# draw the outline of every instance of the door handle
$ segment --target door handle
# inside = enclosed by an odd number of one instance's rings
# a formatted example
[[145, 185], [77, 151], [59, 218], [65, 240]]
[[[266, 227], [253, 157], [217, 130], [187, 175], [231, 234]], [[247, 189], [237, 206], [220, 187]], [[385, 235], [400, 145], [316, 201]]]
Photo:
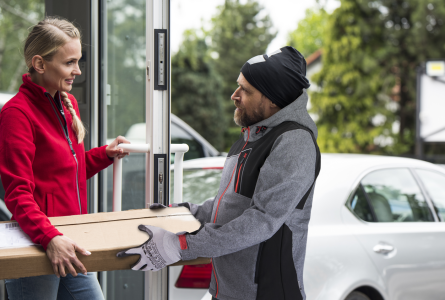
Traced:
[[379, 243], [373, 247], [373, 251], [379, 254], [383, 254], [385, 255], [391, 253], [395, 249], [392, 245], [385, 243], [381, 243], [383, 242]]

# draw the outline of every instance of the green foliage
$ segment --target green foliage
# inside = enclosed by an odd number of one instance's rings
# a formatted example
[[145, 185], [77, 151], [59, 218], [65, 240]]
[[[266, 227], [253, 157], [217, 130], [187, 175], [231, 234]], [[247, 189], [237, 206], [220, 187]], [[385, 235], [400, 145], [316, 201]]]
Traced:
[[200, 38], [196, 30], [186, 30], [184, 33], [184, 40], [177, 54], [172, 57], [172, 73], [171, 77], [172, 83], [172, 112], [178, 116], [196, 130], [216, 148], [220, 150], [224, 149], [223, 131], [226, 127], [226, 123], [223, 114], [222, 81], [220, 77], [215, 71], [211, 63], [210, 50], [205, 41], [202, 33]]
[[[212, 19], [212, 28], [209, 33], [212, 42], [211, 47], [213, 54], [216, 54], [218, 58], [214, 60], [215, 70], [221, 76], [223, 84], [223, 93], [225, 117], [227, 123], [231, 128], [238, 127], [233, 121], [234, 106], [230, 98], [232, 94], [238, 86], [236, 82], [241, 68], [247, 60], [254, 56], [264, 54], [269, 44], [275, 38], [276, 33], [272, 31], [272, 23], [268, 15], [261, 16], [262, 8], [257, 1], [249, 0], [244, 4], [237, 0], [226, 0], [224, 4], [218, 7], [217, 13]], [[239, 129], [236, 134], [229, 134], [235, 130], [227, 129], [225, 136], [225, 147], [230, 147], [233, 142], [239, 136]]]
[[288, 38], [287, 44], [295, 48], [306, 57], [310, 55], [320, 48], [324, 45], [324, 37], [326, 29], [328, 16], [327, 12], [323, 8], [319, 9], [315, 8], [313, 9], [307, 9], [305, 13], [305, 18], [298, 22], [297, 28], [293, 31], [289, 33]]
[[400, 143], [409, 147], [408, 153], [414, 153], [415, 127], [416, 101], [416, 68], [426, 61], [432, 59], [445, 58], [445, 8], [443, 0], [383, 0], [376, 3], [370, 3], [370, 5], [378, 6], [382, 13], [380, 17], [385, 27], [385, 44], [388, 54], [384, 65], [386, 72], [391, 73], [397, 80], [398, 86], [394, 98], [398, 104], [397, 117], [400, 124], [400, 130], [398, 136]]
[[237, 0], [226, 0], [224, 4], [218, 7], [216, 15], [212, 18], [211, 27], [208, 31], [202, 29], [198, 31], [188, 30], [184, 33], [184, 41], [179, 51], [172, 59], [172, 112], [176, 114], [189, 124], [202, 135], [219, 150], [227, 150], [239, 136], [240, 129], [233, 121], [234, 106], [230, 98], [237, 86], [236, 82], [242, 65], [253, 56], [263, 54], [276, 34], [271, 31], [272, 24], [268, 16], [260, 17], [261, 8], [257, 1], [249, 0], [243, 5]]
[[380, 13], [377, 8], [369, 7], [366, 0], [343, 0], [340, 7], [328, 19], [328, 30], [325, 35], [325, 45], [323, 55], [323, 67], [321, 72], [312, 78], [322, 89], [312, 93], [311, 99], [314, 110], [318, 115], [319, 144], [322, 151], [327, 152], [376, 153], [382, 152], [380, 148], [375, 140], [382, 135], [386, 139], [394, 139], [391, 129], [394, 120], [394, 114], [390, 109], [392, 101], [388, 96], [389, 91], [395, 84], [393, 77], [385, 73], [381, 65], [387, 54], [383, 41], [384, 27], [381, 26]]
[[44, 17], [44, 0], [7, 0], [9, 1], [0, 0], [0, 91], [17, 92], [19, 87], [22, 83], [21, 77], [27, 70], [23, 54], [24, 41], [28, 35], [28, 28], [36, 23]]
[[445, 9], [439, 5], [440, 0], [425, 2], [421, 0], [385, 0], [381, 1], [359, 0], [341, 0], [341, 6], [328, 18], [328, 25], [324, 37], [323, 67], [320, 73], [312, 78], [321, 89], [312, 93], [313, 112], [318, 113], [319, 143], [321, 149], [326, 152], [377, 153], [397, 154], [412, 153], [415, 129], [415, 88], [416, 78], [415, 69], [422, 62], [430, 58], [445, 57], [444, 34]]

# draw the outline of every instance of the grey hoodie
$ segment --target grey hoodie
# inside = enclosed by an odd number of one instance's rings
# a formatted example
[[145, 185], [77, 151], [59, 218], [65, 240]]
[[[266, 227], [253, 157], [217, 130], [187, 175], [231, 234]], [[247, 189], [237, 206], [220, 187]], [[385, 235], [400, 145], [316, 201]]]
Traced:
[[213, 266], [210, 293], [219, 300], [290, 299], [306, 299], [302, 280], [308, 228], [312, 204], [314, 183], [316, 175], [316, 163], [319, 158], [319, 152], [315, 142], [317, 135], [317, 128], [306, 109], [308, 98], [306, 90], [298, 99], [269, 118], [249, 127], [231, 149], [225, 163], [219, 190], [216, 197], [200, 205], [190, 204], [191, 213], [204, 225], [196, 233], [186, 235], [186, 245], [181, 252], [182, 260], [190, 260], [199, 257], [211, 257]]

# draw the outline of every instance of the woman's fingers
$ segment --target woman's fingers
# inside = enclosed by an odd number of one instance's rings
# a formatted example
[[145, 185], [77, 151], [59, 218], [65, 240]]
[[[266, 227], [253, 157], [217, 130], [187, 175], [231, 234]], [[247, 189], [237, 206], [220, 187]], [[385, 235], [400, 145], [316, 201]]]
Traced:
[[60, 275], [58, 269], [58, 265], [56, 264], [52, 264], [53, 270], [55, 275], [59, 278], [60, 278]]
[[92, 254], [84, 248], [80, 246], [76, 243], [73, 243], [73, 246], [75, 251], [87, 256], [90, 255]]
[[120, 159], [130, 154], [128, 152], [124, 152], [124, 153], [118, 155], [119, 160]]
[[77, 275], [77, 273], [72, 264], [71, 261], [67, 261], [69, 262], [66, 262], [65, 266], [66, 266], [68, 270], [68, 274], [69, 273], [74, 277], [78, 276]]
[[82, 274], [87, 275], [87, 270], [80, 260], [76, 257], [77, 258], [73, 260], [74, 265], [79, 269]]
[[121, 136], [118, 136], [116, 139], [118, 143], [118, 144], [123, 143], [130, 144], [130, 140], [129, 142], [125, 137]]
[[63, 263], [61, 261], [58, 265], [58, 267], [59, 273], [61, 277], [66, 277], [65, 267]]

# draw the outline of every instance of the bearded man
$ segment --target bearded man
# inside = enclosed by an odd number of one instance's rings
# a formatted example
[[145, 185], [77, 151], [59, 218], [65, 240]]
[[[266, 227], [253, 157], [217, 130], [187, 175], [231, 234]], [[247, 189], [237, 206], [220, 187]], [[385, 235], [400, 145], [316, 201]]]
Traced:
[[[312, 204], [315, 181], [320, 169], [320, 153], [316, 142], [317, 128], [306, 109], [308, 98], [306, 90], [309, 86], [306, 76], [306, 61], [298, 51], [291, 47], [285, 47], [272, 53], [251, 58], [242, 68], [237, 81], [239, 86], [231, 97], [236, 107], [234, 120], [242, 129], [242, 134], [230, 149], [223, 171], [219, 190], [216, 197], [200, 205], [184, 203], [201, 223], [201, 228], [195, 232], [174, 234], [153, 226], [139, 226], [152, 237], [143, 246], [118, 253], [118, 257], [138, 254], [142, 257], [132, 269], [157, 270], [179, 260], [191, 260], [200, 257], [212, 258], [212, 278], [209, 290], [214, 299], [226, 300], [283, 299], [289, 300], [306, 299], [303, 281], [303, 268], [306, 249], [307, 234]], [[155, 205], [151, 208], [158, 208], [163, 206]]]

